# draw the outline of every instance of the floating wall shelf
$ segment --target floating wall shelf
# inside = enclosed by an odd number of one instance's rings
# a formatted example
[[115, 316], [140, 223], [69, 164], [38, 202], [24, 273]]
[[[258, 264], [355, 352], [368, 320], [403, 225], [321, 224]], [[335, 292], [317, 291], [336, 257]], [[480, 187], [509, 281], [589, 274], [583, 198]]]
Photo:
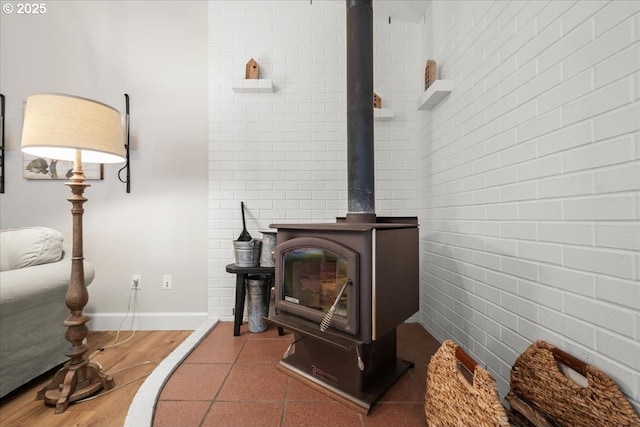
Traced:
[[430, 110], [449, 94], [453, 88], [453, 81], [449, 80], [436, 80], [423, 94], [418, 101], [418, 110]]
[[244, 79], [243, 81], [239, 82], [232, 87], [232, 90], [236, 93], [272, 93], [274, 92], [272, 80], [268, 79]]
[[374, 120], [390, 120], [394, 118], [395, 114], [392, 110], [388, 109], [375, 108], [373, 109], [374, 113]]

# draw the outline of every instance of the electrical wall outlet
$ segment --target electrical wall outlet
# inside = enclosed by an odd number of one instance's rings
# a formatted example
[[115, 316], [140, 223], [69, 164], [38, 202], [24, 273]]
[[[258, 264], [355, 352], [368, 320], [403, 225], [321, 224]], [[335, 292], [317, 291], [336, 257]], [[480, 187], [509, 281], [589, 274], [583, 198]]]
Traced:
[[162, 283], [162, 287], [164, 290], [168, 290], [172, 289], [172, 275], [168, 274], [164, 274], [166, 275], [163, 275]]
[[141, 274], [132, 274], [131, 287], [131, 289], [140, 290], [141, 288]]

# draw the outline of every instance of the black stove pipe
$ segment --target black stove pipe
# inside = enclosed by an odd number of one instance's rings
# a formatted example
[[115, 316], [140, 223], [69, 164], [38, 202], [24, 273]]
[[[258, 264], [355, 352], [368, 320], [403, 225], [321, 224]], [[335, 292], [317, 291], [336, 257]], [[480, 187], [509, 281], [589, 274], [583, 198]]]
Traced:
[[375, 209], [374, 156], [373, 87], [373, 21], [372, 0], [347, 0], [347, 122], [348, 190], [348, 205], [347, 222], [376, 222]]

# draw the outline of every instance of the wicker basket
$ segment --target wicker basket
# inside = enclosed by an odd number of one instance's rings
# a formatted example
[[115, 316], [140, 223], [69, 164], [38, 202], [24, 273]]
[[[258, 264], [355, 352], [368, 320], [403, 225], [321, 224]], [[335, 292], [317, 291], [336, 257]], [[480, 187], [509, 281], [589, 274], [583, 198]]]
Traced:
[[[506, 398], [512, 409], [520, 412], [533, 426], [592, 427], [619, 426], [640, 427], [640, 419], [615, 383], [599, 369], [587, 364], [543, 341], [536, 341], [517, 359], [512, 368], [510, 381], [511, 389]], [[565, 376], [560, 370], [558, 361], [587, 378], [587, 385], [583, 387]]]
[[[425, 403], [425, 412], [428, 427], [449, 427], [462, 426], [485, 427], [509, 426], [506, 412], [500, 401], [494, 380], [488, 372], [479, 366], [451, 340], [446, 340], [432, 357], [428, 366], [427, 373]], [[463, 363], [473, 374], [473, 384], [470, 384], [459, 369], [459, 362]]]

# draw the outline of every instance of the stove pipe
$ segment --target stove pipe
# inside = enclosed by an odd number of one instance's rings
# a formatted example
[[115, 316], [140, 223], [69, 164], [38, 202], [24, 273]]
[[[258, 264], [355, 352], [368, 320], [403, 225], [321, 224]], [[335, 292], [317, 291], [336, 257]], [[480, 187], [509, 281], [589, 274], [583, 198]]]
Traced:
[[373, 80], [373, 21], [372, 0], [347, 0], [347, 28], [347, 114], [348, 202], [347, 222], [376, 222], [375, 207], [374, 160]]

